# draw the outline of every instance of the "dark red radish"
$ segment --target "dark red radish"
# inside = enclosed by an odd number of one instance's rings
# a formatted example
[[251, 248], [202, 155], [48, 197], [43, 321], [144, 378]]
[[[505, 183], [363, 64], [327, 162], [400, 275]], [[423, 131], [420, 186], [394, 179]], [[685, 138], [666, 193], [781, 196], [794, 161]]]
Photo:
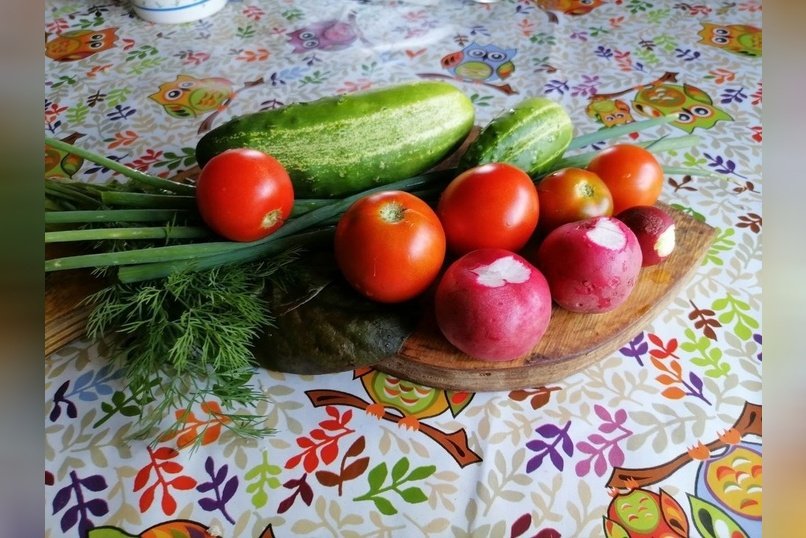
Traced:
[[446, 270], [437, 287], [435, 297], [435, 310], [437, 323], [445, 338], [461, 351], [474, 358], [491, 361], [507, 361], [523, 356], [535, 347], [545, 333], [550, 320], [552, 304], [548, 283], [539, 270], [521, 256], [507, 250], [490, 248], [471, 251], [452, 263]]
[[667, 212], [657, 206], [635, 206], [619, 213], [616, 218], [628, 226], [635, 234], [641, 248], [643, 260], [642, 266], [646, 267], [658, 264], [667, 258], [675, 248], [675, 221]]
[[549, 284], [553, 300], [561, 307], [574, 312], [587, 313], [601, 313], [615, 309], [625, 301], [633, 290], [641, 268], [642, 258], [641, 250], [635, 235], [624, 223], [612, 217], [597, 217], [562, 225], [548, 234], [539, 247], [535, 264], [544, 274]]

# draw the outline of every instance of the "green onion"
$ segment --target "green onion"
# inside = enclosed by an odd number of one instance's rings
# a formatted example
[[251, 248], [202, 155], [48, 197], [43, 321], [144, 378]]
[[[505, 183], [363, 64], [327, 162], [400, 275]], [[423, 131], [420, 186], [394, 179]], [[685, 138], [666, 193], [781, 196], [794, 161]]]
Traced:
[[169, 222], [193, 214], [184, 210], [158, 209], [113, 209], [109, 210], [83, 210], [61, 211], [45, 211], [45, 224], [53, 224], [98, 223], [133, 222]]
[[101, 193], [101, 201], [106, 205], [142, 208], [181, 209], [190, 209], [196, 207], [196, 201], [194, 196], [189, 196], [170, 194], [135, 193], [122, 191], [106, 191]]
[[160, 226], [156, 227], [99, 228], [90, 229], [54, 231], [45, 233], [45, 243], [106, 240], [131, 240], [154, 239], [194, 239], [207, 237], [211, 235], [208, 228], [183, 226]]
[[607, 128], [603, 128], [597, 131], [576, 137], [571, 142], [566, 151], [570, 151], [581, 148], [590, 144], [603, 141], [647, 129], [655, 126], [669, 123], [678, 119], [678, 114], [670, 114], [662, 117], [644, 120]]
[[195, 191], [194, 186], [171, 181], [138, 171], [130, 167], [121, 164], [113, 160], [62, 141], [51, 138], [45, 138], [45, 144], [54, 148], [71, 153], [83, 158], [88, 159], [97, 164], [121, 174], [145, 185], [181, 194], [188, 194], [192, 195]]
[[[261, 256], [266, 249], [265, 245], [284, 237], [301, 232], [326, 222], [340, 215], [359, 199], [372, 193], [390, 190], [415, 190], [421, 187], [437, 184], [446, 184], [453, 174], [452, 169], [416, 176], [361, 192], [345, 198], [336, 200], [332, 203], [311, 211], [299, 217], [289, 220], [274, 233], [261, 240], [243, 243], [224, 241], [178, 245], [65, 257], [45, 261], [45, 272], [51, 271], [93, 267], [103, 267], [148, 263], [170, 262], [233, 252], [232, 263], [251, 261]], [[243, 251], [238, 254], [233, 253]]]
[[[677, 137], [667, 137], [647, 142], [643, 142], [635, 144], [644, 147], [651, 148], [653, 152], [660, 152], [677, 150], [687, 148], [695, 145], [700, 142], [700, 138], [695, 135], [685, 135]], [[600, 152], [592, 151], [563, 158], [555, 166], [556, 169], [571, 167], [583, 168], [588, 165], [593, 158]]]
[[324, 206], [334, 203], [338, 199], [296, 199], [293, 208], [291, 215], [293, 217], [297, 217]]
[[182, 271], [203, 271], [237, 263], [242, 259], [255, 259], [280, 253], [292, 247], [306, 246], [332, 238], [334, 227], [328, 227], [280, 238], [270, 243], [260, 246], [259, 251], [255, 253], [248, 253], [248, 249], [189, 259], [155, 263], [146, 263], [120, 267], [118, 271], [118, 280], [124, 283], [131, 283], [167, 277], [172, 274]]
[[687, 175], [701, 177], [708, 177], [718, 179], [729, 179], [727, 175], [703, 169], [680, 167], [674, 167], [664, 166], [663, 169], [665, 174], [670, 175]]

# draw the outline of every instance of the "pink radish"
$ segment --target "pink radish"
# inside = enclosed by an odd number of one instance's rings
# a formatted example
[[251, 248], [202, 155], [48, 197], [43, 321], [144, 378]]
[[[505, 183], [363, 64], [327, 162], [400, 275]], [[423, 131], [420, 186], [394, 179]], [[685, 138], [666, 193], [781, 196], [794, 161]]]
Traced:
[[548, 327], [552, 305], [548, 284], [541, 272], [519, 255], [503, 249], [485, 249], [471, 251], [452, 263], [445, 272], [436, 289], [435, 310], [437, 323], [445, 338], [461, 351], [474, 358], [491, 361], [507, 361], [523, 356], [535, 347]]
[[667, 258], [675, 248], [675, 222], [667, 212], [655, 206], [635, 206], [619, 213], [616, 217], [625, 224], [635, 233], [642, 251], [643, 261], [642, 265], [646, 267], [658, 264]]
[[548, 280], [553, 300], [561, 307], [571, 311], [583, 313], [601, 313], [615, 309], [627, 299], [634, 287], [641, 268], [642, 254], [635, 234], [622, 222], [612, 217], [596, 217], [563, 225], [550, 232], [543, 241], [537, 253], [537, 265]]

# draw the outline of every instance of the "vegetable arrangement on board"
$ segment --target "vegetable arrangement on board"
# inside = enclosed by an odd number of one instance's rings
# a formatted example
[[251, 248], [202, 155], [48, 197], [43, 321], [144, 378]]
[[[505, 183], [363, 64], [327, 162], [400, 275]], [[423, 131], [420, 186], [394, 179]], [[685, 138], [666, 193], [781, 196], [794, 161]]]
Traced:
[[[675, 246], [669, 221], [647, 209], [659, 196], [665, 174], [714, 175], [707, 171], [660, 167], [653, 153], [696, 145], [692, 135], [569, 155], [588, 145], [672, 121], [673, 117], [648, 120], [572, 138], [571, 120], [560, 105], [545, 98], [530, 98], [491, 121], [469, 145], [454, 168], [449, 157], [467, 140], [475, 119], [472, 103], [461, 91], [443, 82], [418, 82], [298, 104], [236, 118], [210, 131], [198, 141], [197, 159], [202, 169], [195, 183], [162, 179], [58, 140], [46, 139], [46, 145], [84, 157], [129, 179], [102, 185], [46, 178], [45, 243], [71, 242], [83, 248], [71, 255], [45, 260], [45, 272], [88, 268], [110, 284], [87, 299], [92, 306], [87, 336], [115, 344], [131, 391], [142, 407], [140, 435], [160, 439], [183, 427], [193, 406], [215, 397], [224, 407], [219, 422], [239, 435], [257, 437], [274, 433], [262, 426], [263, 418], [248, 411], [266, 396], [250, 383], [257, 367], [304, 374], [340, 371], [375, 363], [395, 353], [418, 324], [424, 305], [432, 301], [440, 331], [460, 350], [479, 359], [505, 361], [529, 353], [548, 327], [552, 302], [586, 313], [615, 309], [628, 295], [642, 264], [659, 263]], [[580, 270], [571, 275], [563, 262], [572, 256]], [[177, 417], [167, 429], [161, 426], [167, 415]]]

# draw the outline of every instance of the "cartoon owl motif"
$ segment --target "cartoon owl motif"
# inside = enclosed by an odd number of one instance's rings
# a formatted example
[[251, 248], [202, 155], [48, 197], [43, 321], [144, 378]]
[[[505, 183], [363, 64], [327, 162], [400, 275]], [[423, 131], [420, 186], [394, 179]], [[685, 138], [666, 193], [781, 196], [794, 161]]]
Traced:
[[719, 507], [737, 523], [748, 536], [760, 536], [762, 520], [762, 445], [743, 441], [736, 430], [730, 429], [719, 437], [728, 447], [722, 452], [713, 456], [708, 448], [700, 444], [689, 451], [691, 457], [702, 462], [698, 468], [695, 489], [696, 497]]
[[[71, 153], [45, 145], [45, 178], [72, 178], [75, 173], [80, 169], [84, 162], [84, 158]], [[60, 141], [70, 144], [74, 144], [74, 142], [85, 135], [82, 133], [74, 132]]]
[[570, 16], [577, 16], [586, 14], [603, 4], [603, 0], [536, 0], [538, 7], [547, 12], [558, 11]]
[[148, 96], [152, 100], [163, 106], [165, 110], [170, 116], [178, 118], [194, 118], [202, 114], [218, 109], [230, 101], [235, 93], [232, 83], [228, 79], [217, 77], [211, 77], [200, 79], [187, 75], [179, 74], [174, 81], [162, 84], [157, 92]]
[[64, 32], [54, 39], [46, 43], [45, 56], [57, 61], [75, 61], [83, 59], [105, 50], [113, 48], [117, 39], [115, 26], [106, 29], [96, 30], [76, 30]]
[[404, 417], [397, 423], [402, 427], [410, 428], [416, 432], [419, 428], [419, 420], [437, 416], [449, 409], [455, 418], [468, 404], [474, 395], [470, 392], [435, 389], [400, 379], [370, 368], [356, 369], [353, 376], [359, 377], [367, 393], [374, 403], [367, 407], [367, 413], [378, 418], [382, 417], [386, 409], [394, 409]]
[[593, 98], [586, 108], [586, 112], [588, 116], [604, 125], [604, 127], [610, 127], [635, 122], [631, 113], [629, 104], [619, 99], [599, 99]]
[[473, 42], [463, 49], [443, 56], [441, 60], [442, 67], [448, 70], [455, 76], [464, 80], [477, 81], [490, 81], [498, 79], [502, 80], [507, 78], [513, 73], [515, 68], [512, 59], [516, 54], [517, 49], [503, 49], [493, 45], [479, 45]]
[[715, 106], [710, 96], [702, 90], [690, 84], [676, 85], [663, 83], [646, 87], [637, 92], [632, 102], [634, 110], [643, 116], [652, 118], [677, 113], [678, 119], [670, 123], [690, 134], [696, 128], [709, 129], [720, 120], [732, 121], [733, 117], [723, 110]]
[[168, 536], [175, 538], [212, 538], [216, 536], [220, 536], [221, 530], [216, 527], [210, 527], [194, 521], [185, 519], [174, 519], [157, 524], [145, 530], [138, 534], [132, 534], [127, 532], [120, 528], [112, 526], [103, 526], [90, 529], [87, 534], [87, 538], [158, 538]]
[[753, 57], [758, 57], [762, 56], [762, 29], [747, 25], [732, 24], [722, 25], [702, 22], [703, 29], [698, 34], [701, 38], [700, 43], [719, 48], [724, 49], [735, 54]]
[[347, 21], [337, 20], [329, 20], [313, 23], [303, 28], [287, 33], [289, 37], [288, 43], [293, 45], [293, 53], [304, 53], [312, 50], [335, 51], [345, 49], [358, 39], [359, 35], [355, 21], [355, 13], [351, 12]]
[[608, 507], [607, 515], [602, 518], [606, 538], [684, 538], [688, 536], [688, 522], [686, 515], [681, 506], [673, 497], [661, 489], [659, 494], [644, 489], [630, 488], [625, 494], [615, 491], [611, 492], [613, 498]]

